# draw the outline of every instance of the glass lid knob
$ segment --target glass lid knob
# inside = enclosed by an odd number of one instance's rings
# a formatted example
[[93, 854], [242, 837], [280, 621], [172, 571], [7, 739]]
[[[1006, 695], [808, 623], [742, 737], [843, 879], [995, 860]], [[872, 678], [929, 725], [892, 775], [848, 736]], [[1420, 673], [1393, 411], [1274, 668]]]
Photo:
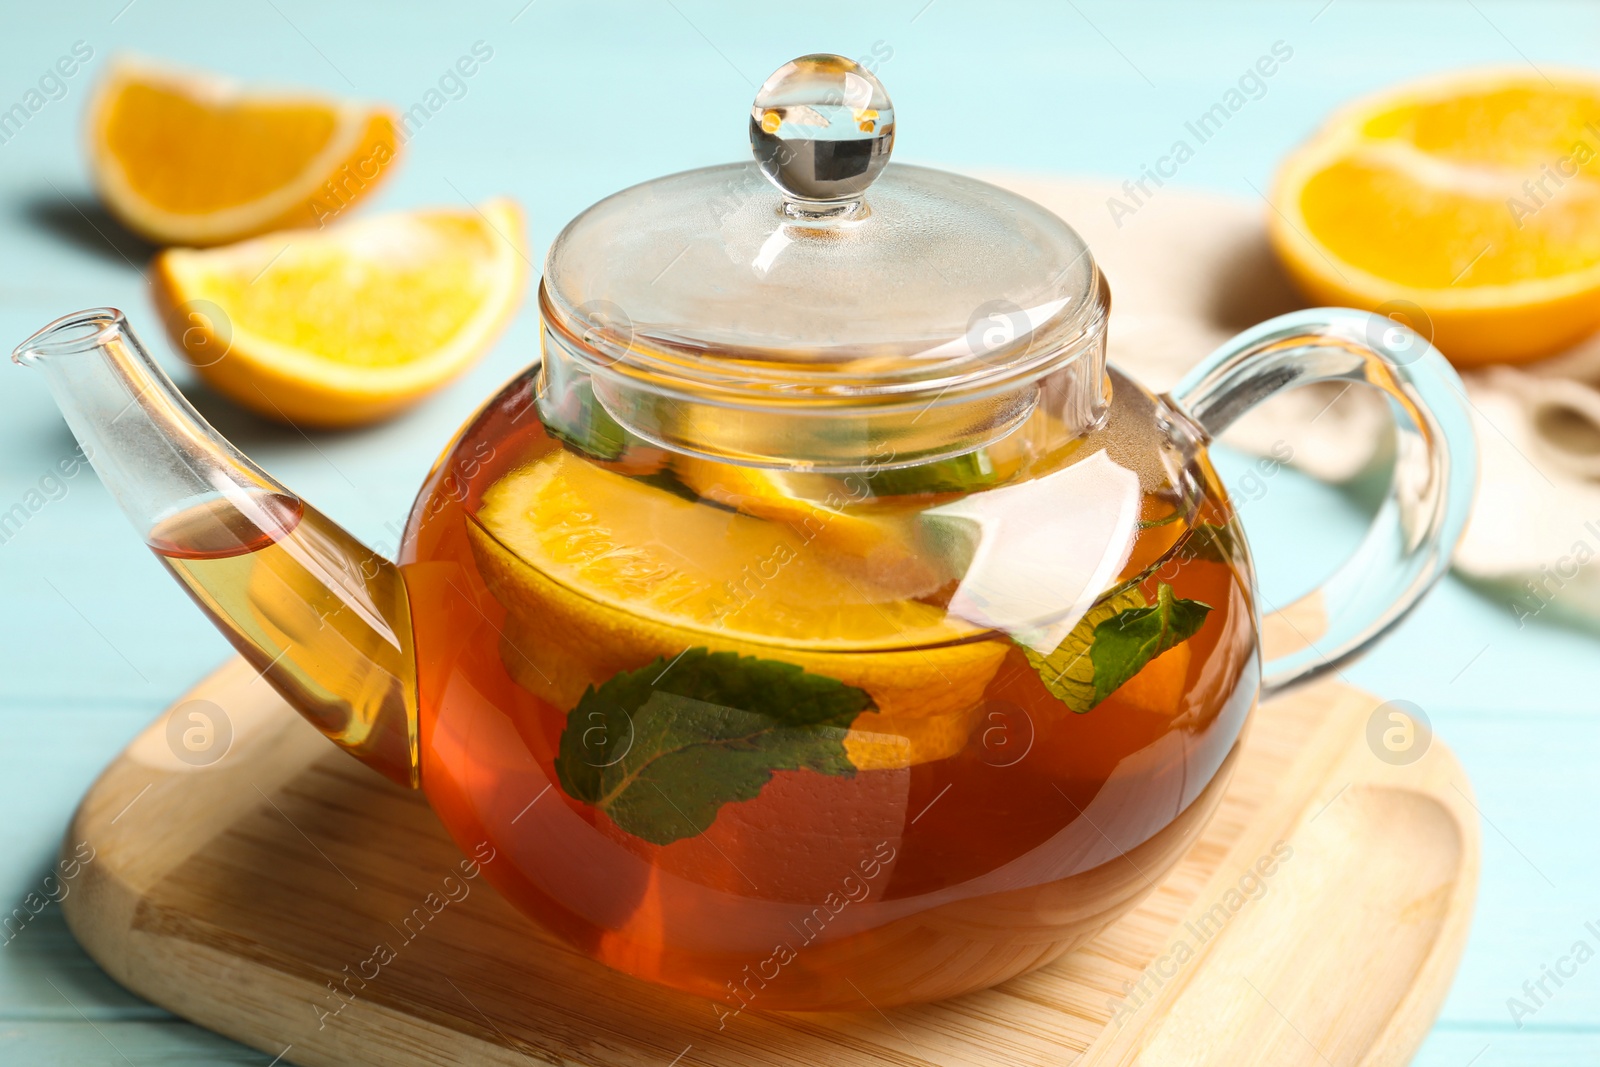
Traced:
[[860, 64], [836, 54], [814, 54], [795, 59], [776, 70], [759, 89], [751, 109], [750, 130], [753, 152], [764, 174], [784, 193], [786, 212], [792, 216], [823, 217], [853, 213], [860, 205], [861, 195], [887, 164], [894, 142], [894, 111], [889, 96], [877, 78]]

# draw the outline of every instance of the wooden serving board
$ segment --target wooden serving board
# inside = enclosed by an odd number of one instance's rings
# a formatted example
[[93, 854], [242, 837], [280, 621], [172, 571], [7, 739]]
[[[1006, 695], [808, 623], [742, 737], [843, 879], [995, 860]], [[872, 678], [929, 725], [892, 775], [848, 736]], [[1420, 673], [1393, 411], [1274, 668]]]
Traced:
[[[461, 858], [420, 796], [395, 787], [333, 748], [237, 660], [185, 695], [223, 708], [233, 733], [225, 756], [203, 767], [178, 759], [165, 714], [109, 767], [84, 799], [65, 842], [68, 853], [85, 841], [95, 850], [63, 905], [69, 926], [94, 959], [127, 988], [185, 1017], [291, 1062], [308, 1065], [565, 1064], [599, 1067], [806, 1065], [1255, 1065], [1402, 1065], [1414, 1054], [1445, 995], [1469, 926], [1479, 864], [1479, 827], [1465, 774], [1437, 738], [1415, 762], [1396, 766], [1375, 756], [1367, 726], [1380, 701], [1350, 688], [1325, 683], [1259, 707], [1219, 813], [1171, 875], [1143, 903], [1087, 946], [1034, 973], [959, 1000], [880, 1013], [810, 1015], [743, 1012], [720, 1031], [710, 1003], [627, 979], [548, 939], [480, 881], [408, 941], [393, 926], [436, 891]], [[370, 964], [380, 942], [399, 947], [347, 1003], [328, 984]]]

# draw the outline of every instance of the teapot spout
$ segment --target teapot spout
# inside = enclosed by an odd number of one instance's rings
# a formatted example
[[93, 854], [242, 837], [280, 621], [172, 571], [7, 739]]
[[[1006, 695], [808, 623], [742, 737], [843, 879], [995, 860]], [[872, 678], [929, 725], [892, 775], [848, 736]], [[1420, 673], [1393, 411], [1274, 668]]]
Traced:
[[143, 348], [119, 310], [101, 307], [55, 320], [15, 349], [14, 362], [41, 369], [79, 445], [112, 495], [162, 562], [236, 648], [286, 700], [334, 742], [401, 785], [418, 786], [418, 733], [413, 636], [406, 590], [398, 567], [316, 511], [245, 457], [206, 423]]

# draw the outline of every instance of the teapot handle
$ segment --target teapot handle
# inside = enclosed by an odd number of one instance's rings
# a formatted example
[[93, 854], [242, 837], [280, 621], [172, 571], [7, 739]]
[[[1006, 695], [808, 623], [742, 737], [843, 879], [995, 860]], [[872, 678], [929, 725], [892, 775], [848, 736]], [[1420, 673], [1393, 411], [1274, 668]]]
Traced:
[[1445, 572], [1469, 516], [1476, 480], [1476, 443], [1460, 378], [1428, 340], [1390, 318], [1346, 308], [1320, 308], [1286, 314], [1260, 324], [1224, 344], [1181, 381], [1166, 399], [1213, 438], [1255, 405], [1285, 389], [1322, 382], [1361, 382], [1384, 391], [1394, 416], [1397, 438], [1395, 474], [1362, 545], [1321, 586], [1263, 621], [1285, 627], [1300, 647], [1263, 663], [1262, 696], [1267, 697], [1335, 669], [1362, 652], [1404, 617]]

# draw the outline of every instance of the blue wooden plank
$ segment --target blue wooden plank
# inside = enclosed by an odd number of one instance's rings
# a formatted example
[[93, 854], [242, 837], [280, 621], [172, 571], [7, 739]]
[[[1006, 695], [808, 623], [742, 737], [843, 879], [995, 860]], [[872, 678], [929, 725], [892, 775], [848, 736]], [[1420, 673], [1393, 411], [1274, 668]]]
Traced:
[[[1590, 850], [1574, 847], [1570, 814], [1595, 810], [1600, 803], [1600, 782], [1592, 772], [1592, 755], [1600, 738], [1600, 721], [1566, 714], [1505, 714], [1430, 708], [1435, 729], [1452, 747], [1471, 776], [1475, 802], [1482, 816], [1483, 869], [1476, 912], [1467, 952], [1441, 1016], [1453, 1024], [1477, 1023], [1505, 1027], [1593, 1027], [1600, 1018], [1600, 963], [1560, 965], [1575, 972], [1558, 986], [1548, 981], [1535, 1002], [1524, 989], [1524, 982], [1540, 983], [1581, 938], [1600, 959], [1600, 911], [1593, 898], [1594, 858]], [[1513, 997], [1534, 1009], [1532, 1014], [1512, 1011], [1507, 1002]]]
[[58, 903], [74, 890], [73, 879], [62, 879], [56, 856], [78, 799], [102, 768], [150, 718], [145, 710], [134, 706], [91, 713], [62, 706], [40, 707], [8, 705], [7, 744], [0, 752], [0, 794], [7, 816], [0, 824], [0, 900], [0, 1019], [76, 1018], [79, 1009], [92, 1018], [142, 1018], [164, 1014], [113, 984], [79, 949], [61, 919]]
[[1461, 1029], [1441, 1024], [1429, 1037], [1414, 1061], [1414, 1067], [1522, 1067], [1533, 1064], [1543, 1067], [1590, 1067], [1600, 1060], [1600, 1034], [1594, 1031], [1528, 1027], [1520, 1031], [1510, 1028], [1487, 1027]]
[[170, 1019], [165, 1020], [98, 1022], [79, 1020], [68, 1022], [0, 1022], [0, 1062], [37, 1067], [167, 1067], [171, 1065], [218, 1065], [233, 1064], [268, 1065], [272, 1057], [181, 1021]]

